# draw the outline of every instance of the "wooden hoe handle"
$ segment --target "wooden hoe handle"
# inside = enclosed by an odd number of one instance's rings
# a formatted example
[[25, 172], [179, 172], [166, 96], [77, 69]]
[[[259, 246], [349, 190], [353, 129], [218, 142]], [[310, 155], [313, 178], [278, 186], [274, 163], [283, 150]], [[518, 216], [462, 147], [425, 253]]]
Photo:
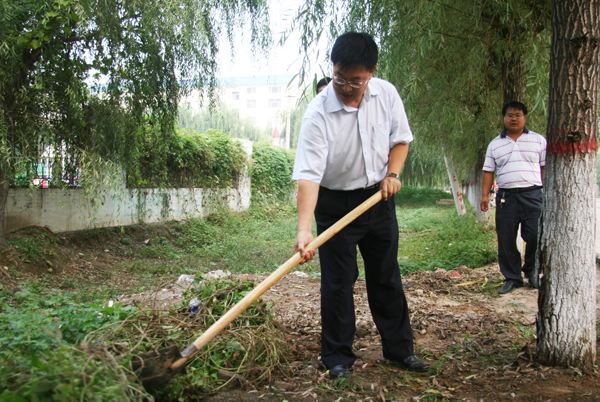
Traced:
[[[266, 278], [229, 310], [190, 345], [181, 352], [182, 357], [175, 361], [169, 368], [176, 370], [185, 364], [193, 354], [208, 343], [262, 295], [296, 267], [303, 260], [298, 251], [294, 255]], [[307, 250], [316, 250], [327, 241], [336, 234], [382, 199], [381, 191], [379, 191], [358, 206], [343, 217], [307, 245]]]

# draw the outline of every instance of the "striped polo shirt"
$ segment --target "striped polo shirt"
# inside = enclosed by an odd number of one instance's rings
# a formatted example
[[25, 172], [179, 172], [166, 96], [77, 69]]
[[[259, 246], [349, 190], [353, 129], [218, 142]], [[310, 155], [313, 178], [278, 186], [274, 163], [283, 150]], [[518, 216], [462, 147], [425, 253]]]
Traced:
[[498, 136], [491, 141], [487, 149], [484, 165], [482, 171], [495, 172], [497, 185], [501, 188], [519, 188], [542, 185], [541, 176], [541, 167], [545, 166], [546, 150], [546, 139], [541, 135], [525, 128], [523, 134], [515, 141], [508, 136], [505, 131], [501, 132]]

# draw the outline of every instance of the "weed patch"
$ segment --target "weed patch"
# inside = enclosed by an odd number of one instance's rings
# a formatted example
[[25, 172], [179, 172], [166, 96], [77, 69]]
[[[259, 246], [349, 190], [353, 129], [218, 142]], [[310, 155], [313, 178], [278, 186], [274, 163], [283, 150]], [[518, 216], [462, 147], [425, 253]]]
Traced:
[[0, 260], [4, 261], [6, 265], [13, 267], [19, 270], [23, 270], [31, 272], [40, 272], [48, 270], [52, 271], [55, 270], [62, 260], [58, 247], [59, 241], [58, 236], [43, 228], [33, 227], [29, 227], [19, 231], [11, 236], [3, 250], [0, 250]]
[[428, 188], [407, 186], [403, 186], [400, 192], [396, 193], [395, 200], [397, 206], [422, 208], [428, 206], [435, 206], [438, 200], [445, 199], [452, 199], [452, 195], [449, 193], [442, 190]]
[[472, 213], [459, 217], [452, 207], [424, 207], [422, 208], [398, 208], [397, 212], [400, 231], [399, 256], [399, 262], [403, 272], [410, 272], [420, 270], [432, 270], [437, 268], [452, 269], [460, 265], [471, 267], [476, 267], [484, 265], [495, 260], [496, 256], [495, 241], [495, 235], [493, 231], [480, 225]]
[[[215, 391], [232, 384], [257, 384], [269, 381], [274, 374], [285, 371], [288, 349], [282, 332], [276, 325], [273, 317], [265, 303], [259, 302], [251, 306], [220, 335], [197, 353], [188, 363], [185, 373], [175, 376], [169, 384], [155, 391], [157, 399], [164, 401], [193, 400], [193, 396]], [[121, 360], [130, 361], [132, 356], [174, 345], [181, 348], [190, 343], [218, 319], [254, 287], [254, 283], [226, 279], [210, 281], [195, 285], [184, 293], [181, 304], [163, 313], [156, 311], [142, 311], [117, 325], [104, 327], [90, 335], [85, 341], [91, 344], [112, 344], [111, 351]], [[191, 314], [188, 308], [189, 303], [194, 297], [201, 301], [196, 314]]]
[[[0, 400], [44, 400], [53, 401], [76, 400], [147, 400], [151, 399], [131, 370], [131, 359], [136, 355], [168, 345], [182, 348], [213, 323], [254, 287], [254, 283], [228, 280], [197, 284], [185, 293], [182, 303], [167, 311], [161, 312], [125, 307], [117, 303], [110, 306], [83, 301], [82, 294], [58, 292], [39, 285], [25, 287], [14, 294], [7, 291], [0, 293], [0, 390]], [[285, 371], [285, 361], [288, 350], [282, 331], [278, 328], [266, 304], [259, 302], [249, 308], [217, 338], [194, 357], [185, 373], [175, 378], [168, 386], [155, 391], [157, 399], [165, 401], [190, 400], [191, 396], [213, 391], [232, 384], [253, 383], [257, 384], [269, 381], [274, 374]], [[187, 307], [192, 298], [199, 298], [202, 303], [198, 313], [191, 315]]]
[[95, 304], [77, 303], [67, 296], [38, 287], [26, 287], [12, 295], [7, 292], [0, 294], [0, 390], [0, 400], [42, 400], [55, 401], [78, 400], [145, 400], [148, 396], [141, 386], [131, 381], [129, 371], [120, 365], [108, 354], [101, 350], [91, 353], [79, 347], [80, 341], [91, 331], [120, 321], [132, 313], [131, 309], [117, 305], [110, 307]]

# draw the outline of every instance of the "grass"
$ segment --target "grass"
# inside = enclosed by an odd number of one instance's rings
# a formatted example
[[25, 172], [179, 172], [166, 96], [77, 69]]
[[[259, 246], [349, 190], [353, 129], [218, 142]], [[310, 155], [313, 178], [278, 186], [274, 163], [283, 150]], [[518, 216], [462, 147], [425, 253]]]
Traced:
[[78, 293], [71, 294], [45, 288], [39, 285], [26, 285], [16, 292], [0, 292], [0, 401], [46, 400], [50, 401], [75, 400], [146, 400], [147, 395], [140, 384], [131, 383], [127, 378], [127, 369], [111, 359], [104, 359], [102, 349], [90, 354], [78, 346], [87, 334], [103, 326], [121, 321], [131, 313], [131, 309], [116, 305], [111, 307], [79, 301], [82, 295]]
[[[146, 400], [148, 396], [138, 383], [132, 385], [127, 356], [102, 345], [114, 344], [121, 348], [145, 346], [158, 347], [166, 337], [180, 346], [190, 340], [183, 337], [200, 330], [178, 330], [176, 325], [199, 325], [189, 321], [185, 306], [193, 294], [186, 294], [183, 304], [161, 317], [152, 317], [118, 305], [107, 307], [106, 301], [124, 293], [129, 294], [171, 283], [181, 274], [197, 275], [218, 269], [239, 273], [269, 273], [291, 257], [296, 225], [295, 208], [290, 205], [253, 206], [245, 213], [220, 212], [207, 219], [92, 230], [58, 235], [39, 229], [22, 232], [9, 239], [8, 245], [0, 250], [0, 265], [22, 284], [18, 291], [0, 289], [0, 378], [0, 400], [20, 400], [18, 394], [29, 399], [58, 400], [92, 399], [95, 393], [109, 400]], [[446, 192], [406, 189], [397, 198], [397, 212], [400, 232], [399, 261], [403, 271], [440, 268], [450, 269], [460, 265], [475, 267], [495, 259], [494, 233], [482, 228], [471, 214], [458, 218], [453, 208], [436, 205], [436, 199], [449, 197]], [[273, 329], [268, 307], [262, 306], [250, 311], [242, 322], [254, 324], [228, 330], [229, 338], [225, 337], [204, 355], [169, 393], [178, 397], [219, 387], [224, 383], [213, 363], [235, 373], [240, 369], [236, 362], [249, 361], [267, 377], [281, 365], [286, 353], [286, 344], [276, 337], [281, 332]], [[249, 290], [250, 286], [223, 282], [224, 289], [197, 289], [197, 297], [204, 297], [208, 303], [217, 301], [217, 295], [227, 295], [218, 305], [207, 305], [216, 317]], [[49, 264], [57, 265], [72, 264], [57, 280], [58, 269], [53, 273], [47, 272]], [[298, 268], [307, 272], [318, 272], [318, 261], [313, 261]], [[334, 388], [339, 392], [348, 385], [341, 383]], [[84, 276], [69, 276], [82, 271]], [[139, 339], [141, 329], [144, 334], [142, 343]], [[258, 339], [262, 342], [254, 344], [249, 341]], [[28, 268], [27, 275], [20, 268]], [[121, 280], [129, 275], [129, 282]], [[164, 321], [171, 316], [175, 321]], [[85, 349], [89, 343], [94, 349]]]
[[452, 199], [452, 194], [442, 190], [407, 186], [402, 188], [401, 191], [397, 193], [395, 197], [396, 205], [406, 207], [420, 208], [426, 206], [435, 206], [438, 200], [445, 199]]
[[[59, 245], [66, 242], [69, 252], [87, 255], [101, 250], [117, 259], [116, 263], [123, 271], [139, 277], [141, 287], [149, 287], [156, 278], [171, 277], [181, 274], [200, 274], [218, 269], [239, 273], [270, 273], [292, 256], [296, 225], [295, 208], [288, 204], [275, 204], [268, 206], [253, 206], [249, 211], [239, 214], [222, 211], [207, 218], [156, 225], [140, 225], [84, 231], [62, 237], [42, 231], [18, 236], [8, 242], [12, 254], [11, 261], [3, 261], [0, 249], [0, 261], [10, 267], [21, 262], [42, 267], [55, 261], [54, 256], [61, 255]], [[409, 187], [402, 190], [396, 197], [400, 238], [398, 259], [403, 272], [441, 268], [451, 269], [461, 265], [476, 267], [493, 261], [496, 257], [494, 232], [479, 225], [472, 213], [458, 218], [453, 207], [436, 205], [437, 200], [451, 196], [443, 191]], [[318, 258], [298, 268], [306, 272], [319, 272]]]
[[496, 257], [495, 240], [495, 235], [493, 231], [480, 225], [472, 213], [468, 213], [460, 218], [456, 213], [454, 207], [429, 207], [418, 208], [398, 208], [397, 212], [400, 232], [399, 253], [399, 262], [403, 272], [411, 272], [419, 270], [432, 270], [437, 268], [450, 269], [463, 265], [471, 268], [481, 266], [494, 261]]

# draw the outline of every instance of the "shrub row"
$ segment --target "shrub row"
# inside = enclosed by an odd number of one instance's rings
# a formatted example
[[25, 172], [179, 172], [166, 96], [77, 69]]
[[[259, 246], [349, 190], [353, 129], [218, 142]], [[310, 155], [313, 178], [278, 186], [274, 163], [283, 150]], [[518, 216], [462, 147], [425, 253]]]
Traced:
[[288, 201], [292, 195], [295, 185], [292, 179], [292, 173], [294, 158], [293, 153], [287, 150], [277, 148], [273, 148], [267, 144], [258, 143], [254, 145], [253, 154], [253, 160], [251, 169], [252, 191], [253, 201], [264, 201], [269, 200]]
[[145, 135], [145, 139], [133, 161], [128, 162], [127, 171], [128, 186], [141, 188], [156, 187], [196, 187], [219, 188], [229, 187], [236, 184], [246, 166], [246, 156], [240, 144], [223, 131], [217, 130], [209, 130], [203, 133], [187, 129], [181, 129], [173, 136], [163, 137], [159, 135]]

